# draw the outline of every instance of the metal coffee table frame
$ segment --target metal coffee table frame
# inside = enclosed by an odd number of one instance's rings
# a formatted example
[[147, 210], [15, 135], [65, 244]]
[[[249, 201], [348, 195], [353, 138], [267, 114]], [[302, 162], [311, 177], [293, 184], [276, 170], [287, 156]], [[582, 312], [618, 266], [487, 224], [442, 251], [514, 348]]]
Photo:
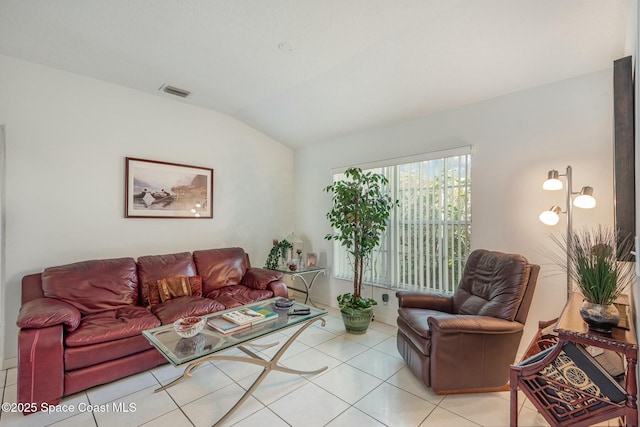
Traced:
[[[281, 358], [293, 342], [309, 327], [316, 321], [320, 321], [322, 326], [326, 324], [324, 317], [327, 311], [310, 308], [311, 314], [304, 316], [288, 316], [288, 310], [275, 310], [274, 299], [252, 304], [243, 307], [265, 307], [278, 312], [279, 318], [227, 335], [219, 333], [208, 327], [195, 337], [181, 340], [174, 331], [172, 325], [166, 325], [142, 332], [144, 336], [176, 367], [187, 365], [181, 376], [154, 391], [159, 392], [190, 378], [195, 370], [203, 364], [210, 361], [223, 360], [242, 362], [257, 365], [263, 367], [263, 371], [246, 391], [238, 402], [221, 417], [214, 425], [219, 425], [228, 419], [253, 393], [271, 371], [277, 371], [301, 375], [315, 375], [326, 370], [327, 366], [315, 370], [305, 371], [285, 367], [278, 364]], [[277, 332], [302, 325], [295, 333], [291, 335], [271, 359], [267, 360], [245, 346], [264, 349], [276, 346], [279, 342], [264, 344], [252, 344], [251, 342]], [[237, 348], [250, 357], [227, 355], [217, 353], [233, 348]], [[180, 352], [179, 346], [185, 342], [189, 344], [194, 344], [195, 351]], [[302, 304], [297, 303], [289, 309], [297, 309], [307, 307]], [[219, 312], [206, 316], [211, 317], [220, 316], [223, 312]], [[196, 347], [204, 342], [202, 351]], [[232, 311], [238, 308], [227, 310]], [[199, 335], [202, 339], [198, 340]]]

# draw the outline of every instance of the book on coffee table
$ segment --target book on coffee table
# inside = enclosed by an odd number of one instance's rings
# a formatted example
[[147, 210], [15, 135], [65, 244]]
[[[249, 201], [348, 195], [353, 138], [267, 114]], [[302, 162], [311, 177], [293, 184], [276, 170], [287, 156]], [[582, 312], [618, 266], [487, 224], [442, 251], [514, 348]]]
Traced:
[[251, 322], [251, 325], [254, 325], [269, 321], [278, 318], [278, 313], [275, 312], [267, 308], [262, 307], [258, 307], [253, 309], [256, 312], [263, 315], [263, 318], [255, 320], [256, 321]]
[[229, 334], [241, 330], [249, 328], [252, 325], [250, 324], [239, 325], [230, 321], [220, 316], [209, 318], [206, 324], [215, 330], [223, 334]]
[[261, 320], [265, 318], [264, 314], [259, 313], [251, 309], [247, 308], [244, 308], [223, 314], [222, 317], [236, 324], [240, 325], [251, 324]]

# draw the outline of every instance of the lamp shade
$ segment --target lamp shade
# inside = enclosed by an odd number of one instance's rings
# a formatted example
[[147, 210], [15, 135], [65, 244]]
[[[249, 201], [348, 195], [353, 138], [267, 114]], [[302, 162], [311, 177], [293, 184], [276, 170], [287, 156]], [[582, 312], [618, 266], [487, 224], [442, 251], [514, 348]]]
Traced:
[[542, 212], [539, 216], [540, 221], [545, 224], [551, 226], [556, 225], [559, 221], [559, 215], [561, 212], [561, 208], [558, 206], [552, 206], [549, 210]]
[[585, 209], [595, 208], [596, 204], [596, 199], [592, 196], [593, 192], [593, 188], [588, 186], [584, 186], [581, 190], [578, 196], [573, 201], [574, 206]]
[[548, 178], [543, 184], [543, 190], [560, 190], [563, 188], [563, 184], [561, 180], [559, 180], [559, 172], [556, 170], [552, 170], [548, 172]]

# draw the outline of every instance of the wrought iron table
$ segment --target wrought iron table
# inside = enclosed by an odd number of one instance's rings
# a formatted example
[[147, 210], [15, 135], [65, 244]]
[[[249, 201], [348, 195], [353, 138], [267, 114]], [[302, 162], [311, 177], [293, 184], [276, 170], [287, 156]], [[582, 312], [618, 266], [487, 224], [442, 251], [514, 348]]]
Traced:
[[[325, 275], [326, 273], [326, 268], [322, 267], [303, 267], [293, 271], [286, 269], [280, 269], [276, 270], [292, 278], [292, 283], [295, 283], [295, 279], [299, 278], [304, 285], [304, 289], [292, 287], [290, 288], [294, 290], [305, 294], [304, 305], [308, 302], [315, 307], [315, 305], [311, 298], [311, 290], [317, 278], [320, 274]], [[311, 280], [309, 282], [305, 276], [310, 276]]]

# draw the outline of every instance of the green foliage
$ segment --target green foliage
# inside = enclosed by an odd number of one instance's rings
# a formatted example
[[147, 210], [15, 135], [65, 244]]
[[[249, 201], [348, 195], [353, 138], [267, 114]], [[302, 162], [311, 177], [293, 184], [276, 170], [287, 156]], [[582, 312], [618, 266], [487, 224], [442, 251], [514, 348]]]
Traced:
[[[569, 276], [575, 282], [586, 299], [593, 303], [604, 305], [609, 305], [624, 291], [626, 287], [635, 282], [635, 270], [617, 260], [622, 259], [630, 259], [632, 248], [631, 238], [618, 240], [617, 233], [606, 227], [600, 226], [594, 230], [585, 229], [575, 234], [569, 240], [566, 235], [562, 240], [552, 236], [553, 240], [561, 249], [569, 254]], [[557, 263], [566, 269], [566, 261], [559, 257], [555, 257]]]
[[[371, 172], [364, 172], [359, 168], [351, 168], [344, 171], [345, 179], [334, 183], [326, 187], [324, 191], [332, 194], [332, 208], [326, 216], [334, 230], [334, 234], [327, 234], [324, 239], [338, 241], [352, 257], [354, 267], [353, 298], [348, 300], [349, 306], [367, 305], [372, 303], [365, 301], [360, 301], [364, 266], [370, 257], [373, 251], [379, 244], [381, 235], [386, 228], [392, 207], [398, 205], [384, 192], [384, 187], [388, 184], [388, 180], [382, 175]], [[347, 304], [347, 299], [343, 297], [344, 304]]]
[[364, 297], [356, 298], [355, 299], [354, 294], [350, 293], [340, 295], [337, 297], [338, 305], [341, 310], [346, 308], [365, 309], [372, 307], [372, 306], [377, 305], [377, 301], [371, 298], [362, 298]]
[[276, 244], [272, 247], [268, 256], [265, 264], [265, 268], [275, 270], [279, 267], [279, 261], [280, 257], [286, 258], [287, 254], [286, 251], [293, 248], [292, 244], [286, 240], [282, 240]]

